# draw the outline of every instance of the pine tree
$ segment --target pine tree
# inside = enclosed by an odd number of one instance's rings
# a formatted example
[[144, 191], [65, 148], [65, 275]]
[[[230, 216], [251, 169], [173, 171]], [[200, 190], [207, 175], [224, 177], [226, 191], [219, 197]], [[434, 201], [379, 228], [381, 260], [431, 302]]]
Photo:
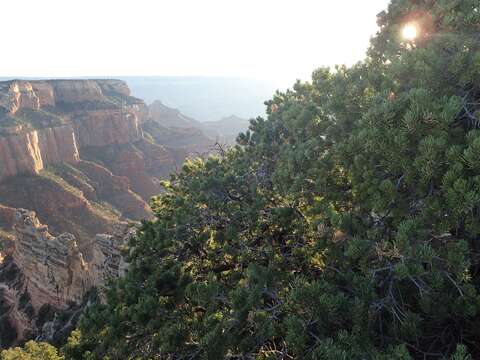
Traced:
[[[354, 66], [315, 70], [311, 82], [295, 84], [292, 90], [276, 94], [267, 104], [268, 119], [252, 119], [250, 130], [238, 137], [238, 146], [211, 158], [187, 162], [180, 173], [164, 184], [167, 191], [151, 202], [157, 219], [144, 223], [138, 236], [129, 244], [129, 273], [110, 288], [107, 303], [90, 308], [70, 349], [72, 354], [119, 359], [131, 358], [188, 359], [254, 358], [259, 359], [466, 359], [480, 357], [479, 297], [480, 133], [480, 5], [477, 0], [392, 0], [388, 10], [378, 16], [379, 32], [372, 40], [366, 60]], [[400, 37], [403, 27], [409, 24], [418, 28], [418, 38], [408, 41]]]

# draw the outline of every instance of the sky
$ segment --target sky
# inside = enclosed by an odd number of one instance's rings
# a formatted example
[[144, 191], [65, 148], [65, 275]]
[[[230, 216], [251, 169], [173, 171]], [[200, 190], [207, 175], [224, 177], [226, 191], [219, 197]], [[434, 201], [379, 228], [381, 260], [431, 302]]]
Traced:
[[363, 58], [370, 38], [376, 31], [376, 14], [387, 7], [389, 0], [85, 0], [15, 0], [0, 2], [0, 27], [1, 39], [0, 76], [12, 77], [143, 76], [228, 76], [286, 80], [307, 79], [315, 68], [337, 64], [351, 64]]

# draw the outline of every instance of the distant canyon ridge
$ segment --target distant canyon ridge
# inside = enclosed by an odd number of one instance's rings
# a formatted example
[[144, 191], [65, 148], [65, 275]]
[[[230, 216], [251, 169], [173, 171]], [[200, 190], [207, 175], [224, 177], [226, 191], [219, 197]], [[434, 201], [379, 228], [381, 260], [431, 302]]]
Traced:
[[[161, 100], [166, 106], [177, 109], [184, 114], [201, 122], [213, 122], [232, 115], [247, 119], [265, 115], [265, 109], [264, 102], [270, 99], [277, 89], [283, 90], [290, 85], [290, 82], [268, 79], [233, 77], [189, 76], [125, 76], [113, 78], [125, 81], [131, 90], [131, 95], [144, 100], [146, 104], [150, 104], [157, 100]], [[13, 80], [17, 78], [0, 77], [0, 81]], [[47, 80], [43, 78], [28, 78], [24, 80]]]
[[93, 288], [101, 288], [107, 279], [120, 275], [125, 269], [121, 254], [122, 246], [135, 231], [132, 222], [150, 218], [152, 214], [148, 200], [162, 191], [161, 182], [180, 166], [187, 157], [211, 152], [216, 142], [232, 144], [237, 134], [248, 129], [248, 120], [233, 115], [216, 122], [200, 122], [156, 100], [149, 106], [142, 100], [133, 96], [126, 82], [121, 80], [11, 80], [0, 83], [0, 348], [5, 348], [26, 339], [34, 338], [53, 341], [73, 327], [81, 313], [86, 297]]

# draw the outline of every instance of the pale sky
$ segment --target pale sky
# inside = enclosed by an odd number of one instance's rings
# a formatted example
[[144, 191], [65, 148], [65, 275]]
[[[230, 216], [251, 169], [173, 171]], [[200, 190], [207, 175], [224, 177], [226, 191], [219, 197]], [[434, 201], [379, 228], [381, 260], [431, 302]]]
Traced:
[[363, 58], [369, 39], [376, 31], [376, 14], [388, 6], [387, 0], [136, 0], [13, 0], [0, 2], [0, 31], [1, 37], [0, 76], [49, 77], [153, 75], [191, 76], [241, 76], [292, 81], [297, 78], [308, 79], [312, 71], [319, 66], [341, 63], [351, 64]]

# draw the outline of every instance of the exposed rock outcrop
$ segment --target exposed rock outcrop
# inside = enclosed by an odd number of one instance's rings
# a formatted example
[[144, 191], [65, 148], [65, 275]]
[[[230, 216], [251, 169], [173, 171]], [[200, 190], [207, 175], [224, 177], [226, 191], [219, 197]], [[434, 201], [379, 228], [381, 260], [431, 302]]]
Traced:
[[57, 80], [49, 82], [53, 88], [56, 103], [64, 103], [71, 104], [87, 102], [94, 102], [103, 98], [102, 90], [99, 84], [96, 80], [85, 80], [81, 81], [73, 80]]
[[54, 107], [56, 103], [55, 91], [52, 85], [48, 82], [41, 81], [32, 82], [32, 87], [34, 91], [39, 99], [39, 107], [42, 108], [50, 106], [50, 107]]
[[23, 81], [15, 81], [11, 82], [5, 82], [0, 84], [0, 106], [10, 113], [15, 114], [20, 108], [24, 108], [39, 109], [40, 105], [40, 101], [31, 84], [31, 83]]
[[85, 256], [90, 257], [91, 251], [86, 244], [98, 233], [110, 233], [113, 229], [115, 224], [119, 222], [119, 217], [86, 198], [82, 192], [71, 186], [59, 177], [51, 173], [43, 173], [39, 176], [18, 176], [0, 183], [0, 199], [3, 204], [12, 208], [28, 208], [35, 211], [43, 223], [48, 224], [51, 231], [55, 234], [66, 232], [74, 234]]
[[73, 163], [79, 160], [79, 154], [72, 126], [62, 126], [60, 127], [48, 128], [6, 137], [0, 137], [0, 181], [8, 177], [20, 174], [37, 174], [48, 165], [56, 164], [62, 162], [69, 162]]
[[142, 135], [137, 116], [133, 113], [120, 109], [116, 110], [98, 110], [81, 112], [73, 115], [73, 120], [75, 128], [75, 132], [81, 147], [95, 146], [99, 147], [114, 144], [124, 144], [136, 141], [140, 139]]
[[63, 307], [69, 302], [80, 302], [85, 292], [94, 284], [88, 272], [88, 267], [79, 249], [74, 236], [67, 232], [55, 237], [48, 232], [48, 226], [41, 224], [33, 211], [18, 209], [16, 215], [14, 229], [16, 237], [13, 255], [13, 259], [29, 282], [28, 291], [30, 298], [30, 302], [34, 309], [38, 310], [43, 304], [48, 303], [59, 308]]
[[[129, 235], [125, 225], [127, 221], [151, 218], [152, 212], [147, 203], [150, 197], [162, 191], [160, 180], [169, 175], [189, 154], [206, 149], [212, 142], [199, 129], [182, 126], [182, 121], [192, 121], [173, 109], [158, 109], [157, 113], [150, 111], [143, 101], [132, 96], [125, 82], [117, 80], [56, 80], [24, 81], [0, 82], [0, 348], [14, 344], [19, 340], [34, 338], [49, 340], [58, 332], [66, 334], [81, 314], [85, 297], [94, 288], [101, 288], [107, 279], [121, 275], [127, 267], [121, 256], [121, 246]], [[174, 122], [170, 129], [159, 124]]]
[[13, 227], [15, 216], [15, 209], [8, 207], [4, 206], [0, 204], [0, 263], [4, 257], [11, 254], [13, 250], [13, 244], [14, 238], [13, 233]]
[[[84, 296], [94, 287], [101, 288], [107, 279], [114, 278], [122, 274], [126, 266], [121, 257], [121, 247], [133, 230], [119, 224], [111, 235], [98, 234], [90, 245], [94, 255], [90, 261], [85, 260], [72, 234], [66, 233], [56, 236], [50, 234], [46, 225], [41, 224], [34, 212], [18, 208], [15, 215], [14, 226], [15, 241], [12, 255], [5, 258], [0, 266], [0, 303], [4, 310], [1, 321], [8, 321], [16, 335], [12, 342], [36, 336], [41, 333], [45, 324], [38, 320], [47, 305], [53, 312], [59, 313], [82, 303]], [[5, 343], [5, 333], [1, 339]]]
[[152, 196], [158, 194], [162, 190], [160, 185], [159, 178], [165, 177], [174, 170], [176, 163], [174, 158], [169, 150], [164, 147], [145, 140], [141, 140], [134, 143], [130, 143], [122, 145], [113, 145], [101, 148], [90, 148], [84, 152], [85, 157], [92, 161], [107, 164], [112, 173], [129, 179], [133, 191], [141, 195], [144, 200], [148, 200]]
[[152, 213], [147, 203], [131, 189], [131, 182], [126, 176], [117, 176], [107, 169], [93, 162], [84, 161], [80, 161], [74, 167], [83, 173], [88, 179], [84, 178], [84, 182], [78, 182], [79, 178], [65, 174], [64, 177], [67, 181], [78, 188], [81, 188], [84, 194], [89, 200], [98, 201], [98, 200], [105, 201], [111, 204], [116, 208], [122, 211], [125, 217], [135, 220], [147, 219], [151, 217]]
[[[148, 120], [148, 108], [142, 100], [130, 96], [130, 90], [125, 82], [118, 80], [49, 80], [47, 81], [18, 81], [0, 82], [0, 181], [18, 174], [37, 174], [47, 166], [63, 163], [76, 163], [82, 156], [82, 151], [88, 151], [88, 148], [99, 148], [114, 145], [130, 144], [144, 140], [141, 123]], [[159, 188], [150, 186], [155, 179], [144, 181], [149, 188], [141, 193], [150, 195]], [[139, 185], [138, 175], [121, 171], [116, 175], [136, 176], [130, 181]], [[101, 165], [108, 167], [115, 173], [115, 169], [122, 168], [118, 163], [112, 168], [108, 162]], [[167, 161], [164, 166], [172, 166], [172, 157], [163, 156]], [[127, 157], [124, 152], [124, 158], [139, 157], [134, 153]], [[132, 168], [126, 163], [124, 168]]]
[[36, 174], [43, 169], [43, 165], [38, 136], [38, 131], [1, 138], [0, 139], [0, 160], [1, 164], [0, 169], [0, 180], [13, 176], [19, 173]]
[[77, 147], [76, 138], [72, 127], [67, 125], [68, 126], [63, 126], [51, 128], [46, 128], [38, 131], [39, 143], [39, 151], [41, 155], [44, 166], [61, 163], [61, 162], [74, 163], [79, 160], [79, 152]]

